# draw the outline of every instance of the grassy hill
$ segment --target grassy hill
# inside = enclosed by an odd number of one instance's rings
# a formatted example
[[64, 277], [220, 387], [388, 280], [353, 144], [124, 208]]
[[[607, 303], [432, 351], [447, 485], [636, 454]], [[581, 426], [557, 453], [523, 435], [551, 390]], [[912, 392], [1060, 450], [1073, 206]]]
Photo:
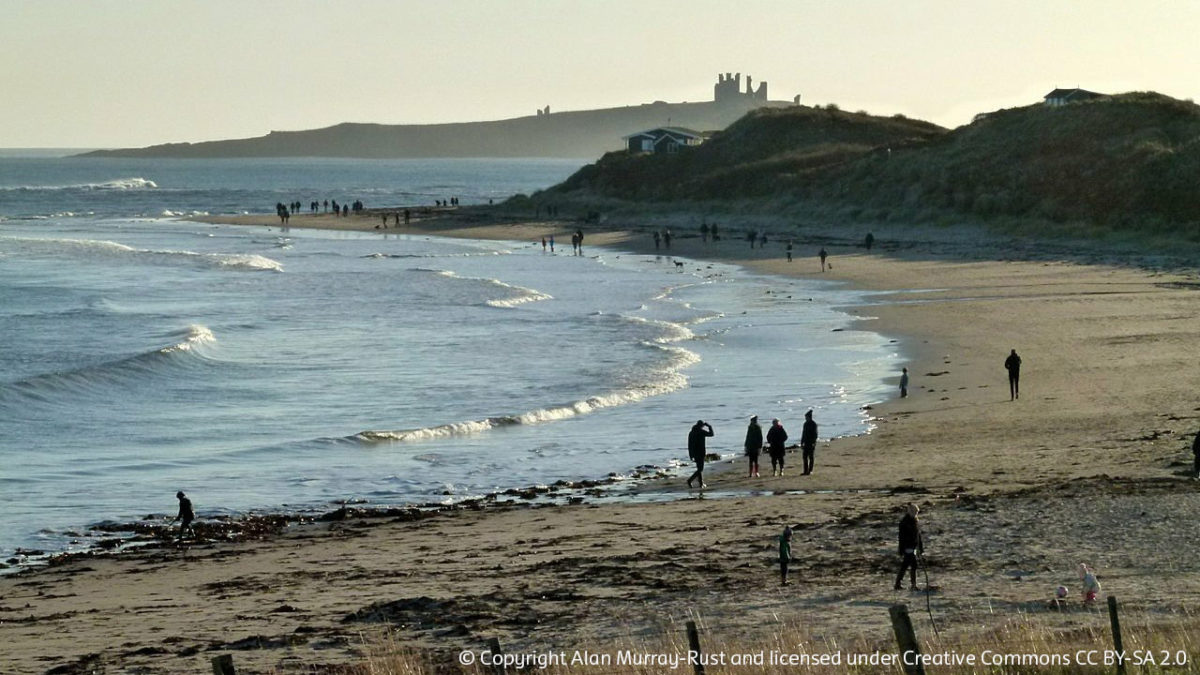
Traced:
[[973, 123], [951, 131], [920, 121], [803, 107], [752, 112], [704, 145], [672, 155], [609, 154], [547, 193], [559, 197], [592, 195], [640, 201], [756, 199], [880, 220], [932, 219], [949, 214], [983, 220], [1011, 217], [1053, 222], [1085, 222], [1120, 229], [1169, 229], [1200, 222], [1200, 106], [1153, 93], [1130, 93], [1050, 109], [1039, 104], [979, 115]]

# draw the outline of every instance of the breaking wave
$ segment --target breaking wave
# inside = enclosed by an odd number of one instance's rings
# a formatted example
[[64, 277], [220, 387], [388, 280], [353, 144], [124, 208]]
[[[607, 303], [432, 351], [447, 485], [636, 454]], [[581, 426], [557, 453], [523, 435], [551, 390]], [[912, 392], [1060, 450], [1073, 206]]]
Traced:
[[671, 345], [643, 341], [645, 347], [661, 350], [667, 357], [666, 361], [650, 372], [644, 381], [634, 383], [623, 389], [560, 405], [538, 409], [518, 414], [458, 422], [423, 428], [399, 430], [370, 430], [361, 432], [352, 438], [365, 442], [414, 442], [435, 440], [459, 436], [473, 435], [508, 426], [540, 424], [562, 420], [604, 409], [638, 402], [651, 397], [663, 395], [685, 388], [689, 380], [679, 371], [700, 361], [700, 357], [691, 351]]
[[512, 251], [500, 250], [494, 251], [484, 251], [453, 253], [433, 253], [411, 254], [393, 254], [378, 252], [359, 256], [363, 258], [376, 259], [411, 259], [434, 258], [448, 258], [471, 257], [507, 255], [511, 254]]
[[63, 185], [34, 185], [3, 187], [0, 191], [79, 190], [132, 190], [155, 189], [159, 187], [154, 181], [141, 177], [131, 177], [95, 183], [87, 183]]
[[14, 237], [0, 237], [0, 243], [12, 243], [18, 252], [47, 255], [85, 255], [91, 258], [106, 256], [113, 258], [133, 257], [161, 264], [189, 264], [221, 268], [283, 272], [282, 264], [275, 260], [256, 254], [218, 253], [204, 253], [185, 251], [140, 249], [115, 242], [102, 240], [18, 238]]
[[122, 358], [69, 370], [38, 375], [0, 386], [0, 402], [7, 398], [4, 394], [15, 393], [24, 397], [46, 401], [54, 394], [64, 392], [85, 392], [101, 387], [130, 382], [141, 382], [145, 376], [155, 374], [180, 362], [183, 357], [203, 357], [199, 352], [201, 347], [215, 342], [216, 338], [208, 327], [201, 325], [191, 325], [186, 329], [169, 335], [170, 342], [163, 346]]
[[553, 299], [553, 296], [534, 289], [509, 284], [497, 279], [489, 278], [463, 277], [452, 271], [423, 268], [415, 268], [414, 271], [433, 273], [448, 278], [479, 283], [483, 284], [489, 287], [502, 289], [508, 293], [507, 297], [489, 299], [483, 302], [488, 306], [500, 308], [510, 308], [527, 303]]

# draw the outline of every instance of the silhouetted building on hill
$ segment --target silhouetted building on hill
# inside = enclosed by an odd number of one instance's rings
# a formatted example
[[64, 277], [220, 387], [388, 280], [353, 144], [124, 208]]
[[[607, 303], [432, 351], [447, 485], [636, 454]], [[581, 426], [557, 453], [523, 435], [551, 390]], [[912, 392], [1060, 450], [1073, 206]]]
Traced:
[[1056, 88], [1044, 97], [1044, 105], [1051, 107], [1062, 106], [1071, 103], [1092, 99], [1105, 97], [1108, 95], [1089, 91], [1078, 88], [1070, 89], [1066, 89]]
[[628, 151], [632, 153], [675, 153], [682, 147], [698, 145], [703, 142], [703, 135], [698, 132], [680, 127], [660, 127], [624, 137]]
[[757, 89], [752, 88], [752, 78], [747, 74], [745, 92], [741, 92], [741, 74], [724, 73], [726, 74], [718, 74], [718, 81], [714, 86], [714, 101], [719, 102], [743, 98], [764, 101], [768, 101], [767, 82], [760, 82]]

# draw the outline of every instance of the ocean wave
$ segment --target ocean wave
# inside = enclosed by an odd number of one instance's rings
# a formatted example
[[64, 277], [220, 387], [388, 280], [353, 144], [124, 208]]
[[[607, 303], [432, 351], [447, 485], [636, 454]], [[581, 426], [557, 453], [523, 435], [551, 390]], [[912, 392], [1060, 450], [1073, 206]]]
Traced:
[[141, 177], [132, 177], [94, 183], [87, 183], [60, 185], [31, 185], [0, 187], [0, 191], [34, 191], [89, 190], [131, 190], [154, 189], [159, 187], [154, 181]]
[[464, 277], [450, 270], [446, 270], [423, 268], [414, 268], [414, 271], [431, 273], [448, 278], [465, 281], [480, 283], [490, 287], [502, 289], [510, 295], [506, 297], [489, 299], [483, 302], [488, 306], [502, 308], [512, 308], [522, 304], [553, 299], [553, 296], [537, 290], [511, 284], [492, 278]]
[[559, 421], [605, 409], [638, 402], [651, 397], [663, 395], [685, 388], [689, 380], [679, 371], [700, 361], [698, 354], [680, 347], [644, 341], [643, 346], [664, 351], [667, 355], [666, 361], [650, 371], [644, 380], [630, 384], [626, 388], [564, 404], [533, 410], [518, 414], [451, 423], [437, 426], [402, 430], [370, 430], [361, 432], [350, 438], [365, 442], [417, 442], [480, 434], [495, 429], [518, 425], [531, 425]]
[[207, 216], [211, 214], [207, 211], [193, 210], [189, 212], [181, 211], [174, 211], [169, 209], [165, 209], [161, 212], [161, 216], [169, 218], [188, 217]]
[[134, 355], [76, 369], [43, 374], [30, 377], [0, 386], [0, 401], [6, 398], [5, 393], [12, 392], [37, 400], [48, 401], [53, 394], [65, 391], [85, 391], [98, 387], [119, 384], [129, 381], [141, 382], [145, 375], [156, 373], [165, 365], [178, 363], [177, 359], [184, 355], [203, 357], [198, 351], [204, 346], [215, 342], [216, 338], [208, 327], [196, 324], [182, 330], [168, 335], [169, 343]]
[[35, 254], [66, 255], [82, 254], [92, 258], [99, 256], [122, 257], [129, 256], [166, 264], [195, 264], [223, 268], [283, 272], [282, 264], [275, 260], [256, 254], [218, 253], [204, 253], [185, 251], [140, 249], [115, 242], [102, 240], [21, 238], [17, 237], [0, 237], [0, 244], [14, 244], [18, 252]]
[[[507, 255], [512, 252], [504, 250], [497, 250], [495, 251], [484, 251], [453, 253], [397, 254], [393, 254], [378, 252], [360, 256], [361, 258], [374, 259], [416, 259], [439, 258], [458, 258], [488, 256]], [[417, 270], [420, 271], [438, 272], [442, 270]]]

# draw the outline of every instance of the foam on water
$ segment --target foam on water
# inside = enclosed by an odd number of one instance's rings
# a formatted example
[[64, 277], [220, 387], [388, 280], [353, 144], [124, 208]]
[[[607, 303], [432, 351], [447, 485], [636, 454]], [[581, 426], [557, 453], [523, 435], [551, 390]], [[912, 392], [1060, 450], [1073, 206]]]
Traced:
[[137, 257], [162, 264], [182, 264], [211, 266], [222, 268], [282, 272], [284, 267], [277, 261], [258, 254], [227, 253], [204, 253], [182, 250], [156, 250], [142, 249], [107, 240], [97, 240], [8, 237], [0, 236], [0, 246], [8, 246], [24, 254], [54, 255], [92, 259], [103, 257], [114, 259]]
[[159, 186], [152, 180], [140, 177], [132, 177], [93, 183], [58, 185], [24, 185], [0, 187], [0, 191], [53, 191], [76, 190], [86, 191], [101, 190], [136, 190], [155, 189]]

